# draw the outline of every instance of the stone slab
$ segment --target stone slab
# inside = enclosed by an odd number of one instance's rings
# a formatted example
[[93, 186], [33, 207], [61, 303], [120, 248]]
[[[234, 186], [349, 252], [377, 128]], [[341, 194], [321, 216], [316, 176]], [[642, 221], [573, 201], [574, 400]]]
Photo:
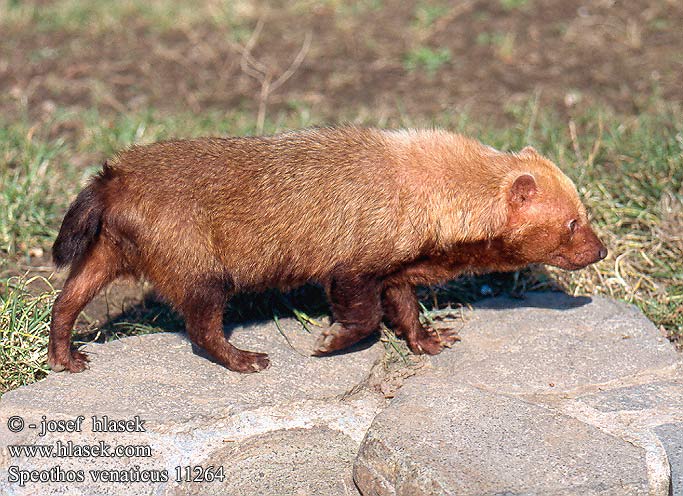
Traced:
[[[242, 443], [251, 438], [292, 429], [324, 428], [343, 436], [347, 464], [350, 445], [357, 447], [376, 412], [385, 405], [381, 395], [355, 395], [350, 400], [343, 397], [368, 377], [374, 364], [384, 353], [383, 346], [376, 342], [347, 353], [323, 358], [311, 357], [315, 337], [307, 334], [294, 319], [280, 319], [280, 326], [287, 340], [271, 321], [235, 328], [230, 341], [242, 349], [269, 352], [272, 367], [260, 373], [246, 375], [232, 372], [194, 352], [190, 343], [183, 334], [164, 333], [126, 338], [115, 342], [87, 347], [92, 360], [90, 369], [80, 374], [51, 373], [43, 381], [6, 393], [0, 401], [0, 495], [67, 494], [76, 495], [162, 494], [174, 481], [158, 483], [92, 482], [88, 469], [116, 469], [116, 477], [132, 477], [122, 471], [167, 471], [171, 480], [176, 466], [200, 464], [211, 454], [225, 447], [226, 440]], [[59, 441], [66, 443], [141, 446], [151, 450], [151, 456], [115, 457], [11, 457], [5, 447], [11, 444], [54, 444]], [[22, 487], [8, 481], [8, 468], [15, 465], [21, 469], [48, 470], [58, 465], [62, 471], [85, 469], [86, 483], [29, 483]], [[92, 432], [91, 417], [132, 420], [137, 415], [144, 423], [145, 432], [133, 433]], [[72, 420], [84, 416], [81, 432], [57, 432], [39, 436], [40, 421], [44, 414], [47, 420]], [[6, 422], [12, 416], [21, 416], [26, 426], [21, 432], [11, 433]], [[331, 446], [319, 443], [311, 457], [327, 458], [343, 451], [326, 452]], [[227, 486], [215, 483], [199, 485], [197, 489], [214, 488], [218, 493]], [[310, 477], [317, 477], [322, 488], [324, 472], [319, 470]], [[37, 424], [38, 429], [28, 428], [29, 423]], [[298, 478], [306, 478], [308, 474], [301, 472]]]
[[652, 487], [659, 484], [663, 489], [661, 493], [683, 495], [683, 375], [674, 370], [673, 376], [665, 380], [650, 380], [646, 382], [629, 385], [616, 384], [607, 389], [602, 389], [573, 397], [562, 398], [554, 402], [559, 409], [568, 413], [577, 415], [585, 422], [591, 423], [644, 447], [648, 453], [648, 462]]
[[227, 496], [264, 495], [294, 496], [311, 495], [349, 496], [360, 495], [352, 479], [352, 467], [358, 448], [358, 443], [342, 432], [324, 427], [315, 427], [308, 429], [293, 429], [273, 431], [238, 442], [231, 443], [211, 454], [205, 460], [206, 465], [225, 466], [226, 485], [194, 485], [182, 484], [168, 489], [167, 494], [175, 496], [195, 495], [200, 496]]
[[[382, 382], [381, 367], [374, 367], [384, 354], [383, 344], [369, 341], [349, 352], [324, 358], [310, 357], [316, 339], [292, 319], [281, 319], [281, 331], [272, 322], [236, 327], [231, 340], [240, 348], [270, 353], [273, 367], [259, 374], [243, 375], [229, 371], [195, 353], [184, 335], [166, 333], [129, 338], [91, 348], [92, 368], [82, 374], [50, 374], [45, 380], [5, 394], [0, 401], [0, 494], [14, 496], [38, 495], [83, 495], [280, 494], [368, 495], [515, 494], [597, 494], [682, 496], [683, 367], [679, 356], [654, 326], [634, 307], [602, 298], [575, 298], [560, 293], [530, 294], [525, 300], [493, 299], [478, 304], [461, 329], [462, 342], [411, 371], [389, 406], [383, 396], [367, 385]], [[10, 454], [9, 445], [58, 444], [125, 446], [130, 451], [123, 456], [43, 456]], [[82, 473], [89, 482], [31, 483], [21, 486], [7, 479], [18, 470], [54, 470], [58, 464], [62, 473], [42, 473], [54, 477]], [[176, 467], [199, 467], [223, 467], [223, 481], [176, 483]], [[112, 419], [144, 419], [144, 432], [92, 432], [91, 417]], [[80, 432], [51, 432], [42, 437], [29, 423], [39, 426], [44, 414], [47, 420], [84, 420]], [[117, 478], [168, 477], [160, 482], [93, 482], [91, 471]], [[9, 432], [11, 416], [20, 416], [26, 423], [19, 432]], [[353, 471], [357, 489], [351, 481], [351, 465], [359, 448]]]
[[522, 300], [499, 298], [487, 300], [477, 305], [460, 332], [462, 342], [433, 358], [432, 363], [442, 374], [460, 378], [468, 383], [505, 393], [528, 394], [569, 392], [590, 384], [603, 384], [648, 371], [677, 367], [679, 356], [669, 342], [635, 306], [600, 297], [573, 297], [560, 292], [544, 293], [530, 293]]
[[354, 478], [362, 494], [411, 496], [451, 494], [460, 496], [494, 494], [590, 495], [599, 494], [647, 495], [648, 487], [644, 450], [570, 417], [519, 399], [486, 391], [467, 385], [446, 384], [441, 377], [429, 375], [413, 380], [401, 389], [391, 405], [376, 417], [363, 442], [355, 465]]
[[429, 360], [428, 375], [410, 378], [389, 407], [376, 418], [364, 440], [355, 467], [355, 479], [363, 494], [383, 495], [406, 494], [633, 494], [668, 495], [683, 469], [678, 455], [681, 444], [672, 427], [657, 426], [683, 423], [681, 359], [672, 346], [636, 307], [604, 298], [576, 298], [560, 293], [531, 293], [521, 300], [500, 297], [476, 304], [460, 328], [461, 342]]
[[676, 410], [683, 415], [683, 377], [674, 378], [667, 380], [663, 380], [605, 390], [579, 396], [577, 399], [590, 406], [602, 412], [653, 410]]
[[671, 496], [683, 496], [683, 422], [676, 423], [664, 424], [656, 427], [654, 430], [666, 450], [671, 470]]

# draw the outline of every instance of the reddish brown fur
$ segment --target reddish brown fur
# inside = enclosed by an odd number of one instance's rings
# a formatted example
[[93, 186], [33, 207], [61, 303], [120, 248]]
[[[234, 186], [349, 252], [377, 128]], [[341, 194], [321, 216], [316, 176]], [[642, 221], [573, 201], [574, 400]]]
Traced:
[[[318, 354], [343, 349], [375, 331], [385, 316], [415, 352], [437, 353], [456, 337], [431, 331], [420, 324], [413, 286], [449, 280], [464, 272], [512, 271], [531, 263], [548, 263], [574, 270], [605, 257], [605, 249], [592, 232], [574, 186], [555, 165], [528, 148], [517, 154], [501, 153], [465, 137], [441, 131], [387, 131], [353, 128], [312, 130], [257, 138], [208, 138], [137, 146], [120, 154], [84, 194], [68, 215], [54, 249], [64, 259], [73, 259], [72, 273], [54, 307], [48, 361], [54, 370], [82, 371], [86, 356], [69, 350], [69, 332], [78, 313], [101, 288], [118, 276], [146, 277], [185, 316], [190, 339], [228, 368], [244, 372], [260, 370], [269, 365], [266, 355], [237, 350], [223, 337], [222, 312], [226, 299], [235, 292], [275, 287], [287, 289], [312, 280], [325, 285], [336, 324], [320, 336]], [[65, 256], [59, 239], [74, 240]], [[84, 210], [81, 235], [73, 231], [79, 224], [79, 208]], [[93, 216], [101, 212], [98, 229], [93, 228]], [[576, 219], [573, 235], [569, 221]]]

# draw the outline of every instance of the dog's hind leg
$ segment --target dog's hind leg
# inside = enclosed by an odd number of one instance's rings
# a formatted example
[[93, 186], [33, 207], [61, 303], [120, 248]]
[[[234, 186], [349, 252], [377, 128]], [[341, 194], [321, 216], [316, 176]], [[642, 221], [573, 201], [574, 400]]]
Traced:
[[96, 295], [99, 291], [119, 275], [121, 260], [118, 252], [106, 239], [100, 238], [88, 250], [83, 257], [74, 264], [61, 292], [56, 299], [53, 306], [49, 337], [48, 354], [48, 365], [55, 371], [67, 370], [71, 372], [80, 372], [86, 368], [88, 359], [85, 353], [71, 349], [71, 332], [76, 319], [82, 310]]

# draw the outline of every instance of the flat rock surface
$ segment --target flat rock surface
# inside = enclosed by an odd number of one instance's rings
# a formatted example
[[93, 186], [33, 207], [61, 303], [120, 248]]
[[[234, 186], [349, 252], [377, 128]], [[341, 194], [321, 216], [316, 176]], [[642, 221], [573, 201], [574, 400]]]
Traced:
[[600, 297], [571, 297], [561, 293], [530, 293], [524, 299], [496, 298], [481, 302], [470, 315], [470, 320], [461, 331], [462, 342], [450, 351], [434, 357], [433, 364], [438, 371], [453, 377], [457, 376], [472, 384], [505, 393], [529, 393], [566, 392], [592, 384], [602, 384], [640, 373], [675, 366], [679, 358], [672, 345], [636, 307]]
[[466, 385], [454, 386], [445, 391], [443, 383], [430, 375], [413, 381], [402, 388], [390, 407], [377, 416], [362, 445], [356, 465], [356, 479], [364, 494], [391, 494], [416, 496], [444, 494], [470, 495], [503, 494], [647, 494], [648, 483], [644, 450], [578, 420], [516, 398], [495, 394]]
[[681, 360], [671, 345], [635, 307], [603, 298], [575, 298], [559, 293], [537, 293], [520, 300], [500, 298], [480, 302], [467, 316], [460, 332], [462, 342], [430, 360], [427, 373], [409, 380], [390, 405], [372, 423], [355, 464], [355, 480], [363, 494], [383, 495], [492, 494], [660, 494], [683, 494], [680, 481], [683, 468], [681, 460], [683, 417]]
[[[308, 399], [329, 397], [344, 394], [367, 376], [373, 363], [383, 352], [381, 345], [333, 356], [319, 358], [310, 356], [314, 337], [305, 332], [296, 320], [280, 319], [280, 327], [289, 338], [289, 344], [272, 322], [235, 328], [230, 339], [240, 349], [269, 353], [272, 367], [258, 374], [242, 374], [230, 371], [210, 360], [201, 351], [196, 354], [184, 333], [162, 333], [131, 337], [101, 345], [90, 345], [86, 348], [92, 361], [90, 370], [83, 374], [52, 373], [44, 380], [31, 386], [10, 392], [3, 396], [3, 411], [11, 409], [15, 405], [41, 412], [70, 414], [87, 408], [96, 413], [114, 416], [130, 413], [133, 405], [136, 413], [150, 420], [181, 422], [211, 412], [216, 415], [227, 415], [256, 406]], [[69, 402], [59, 401], [65, 394]]]
[[667, 453], [671, 469], [672, 469], [671, 478], [671, 494], [677, 496], [683, 495], [683, 421], [677, 423], [665, 424], [657, 426], [654, 430], [657, 436]]
[[177, 496], [190, 495], [213, 496], [275, 495], [282, 496], [318, 495], [359, 495], [352, 477], [352, 467], [358, 448], [358, 443], [342, 432], [324, 427], [314, 427], [309, 429], [293, 429], [273, 431], [238, 442], [229, 443], [207, 457], [206, 464], [226, 467], [225, 475], [230, 484], [208, 486], [181, 484], [170, 490], [167, 494]]
[[[126, 338], [108, 344], [87, 346], [92, 361], [90, 369], [80, 374], [52, 373], [43, 381], [5, 394], [0, 404], [0, 445], [64, 443], [140, 446], [151, 448], [151, 456], [115, 457], [10, 457], [4, 447], [0, 455], [0, 494], [16, 495], [53, 494], [93, 495], [104, 494], [163, 494], [174, 489], [175, 467], [183, 467], [190, 462], [204, 466], [209, 457], [225, 464], [225, 483], [219, 481], [185, 484], [199, 494], [227, 494], [235, 469], [219, 454], [233, 443], [265, 451], [253, 459], [285, 461], [306, 431], [315, 427], [319, 439], [324, 431], [339, 449], [332, 452], [327, 444], [319, 441], [307, 449], [310, 460], [325, 459], [331, 468], [325, 470], [313, 463], [296, 465], [297, 477], [280, 478], [275, 492], [258, 494], [295, 494], [301, 479], [306, 479], [312, 487], [332, 487], [345, 477], [347, 485], [351, 480], [351, 458], [371, 420], [385, 402], [379, 395], [355, 395], [353, 399], [342, 398], [366, 379], [375, 363], [384, 353], [382, 344], [376, 342], [348, 353], [322, 358], [310, 357], [314, 339], [294, 320], [280, 319], [281, 333], [272, 322], [235, 328], [231, 337], [232, 343], [243, 349], [269, 352], [272, 367], [262, 373], [245, 375], [230, 371], [195, 353], [184, 334], [165, 333]], [[62, 471], [84, 469], [86, 480], [81, 483], [28, 483], [24, 486], [8, 483], [9, 467], [14, 465], [22, 469], [53, 470], [57, 464]], [[135, 465], [144, 471], [167, 471], [170, 481], [158, 484], [139, 482], [93, 482], [88, 471], [94, 469], [136, 470]], [[92, 416], [125, 419], [141, 418], [145, 432], [92, 432]], [[73, 420], [83, 415], [81, 432], [54, 432], [40, 437], [40, 422], [43, 415], [49, 420]], [[10, 416], [20, 416], [26, 425], [21, 432], [10, 433], [6, 426]], [[238, 464], [247, 471], [248, 459]], [[137, 477], [133, 474], [114, 474], [120, 477]]]
[[[385, 354], [383, 345], [372, 340], [346, 353], [324, 358], [309, 357], [315, 339], [294, 320], [282, 319], [279, 330], [271, 321], [235, 328], [231, 341], [240, 348], [270, 353], [272, 368], [253, 376], [231, 372], [195, 353], [184, 335], [166, 333], [128, 338], [107, 344], [90, 346], [91, 368], [82, 374], [50, 374], [45, 380], [5, 394], [0, 401], [0, 492], [3, 496], [52, 495], [300, 495], [459, 495], [502, 494], [683, 496], [683, 373], [680, 356], [636, 307], [601, 298], [575, 298], [559, 293], [541, 293], [519, 300], [500, 298], [481, 302], [462, 319], [448, 324], [459, 329], [462, 341], [440, 355], [421, 359], [421, 365], [385, 373], [378, 363]], [[43, 445], [58, 451], [10, 453], [10, 445]], [[93, 417], [109, 429], [93, 429]], [[396, 394], [389, 402], [378, 390]]]

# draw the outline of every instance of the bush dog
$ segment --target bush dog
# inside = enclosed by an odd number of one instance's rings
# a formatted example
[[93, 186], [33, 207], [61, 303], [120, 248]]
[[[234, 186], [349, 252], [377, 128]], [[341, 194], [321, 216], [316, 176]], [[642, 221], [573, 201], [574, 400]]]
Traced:
[[226, 299], [236, 292], [280, 288], [285, 290], [312, 281], [324, 285], [335, 322], [320, 335], [315, 354], [325, 354], [348, 347], [377, 330], [384, 317], [415, 353], [437, 354], [457, 338], [450, 332], [440, 333], [421, 325], [414, 287], [442, 282], [462, 274], [517, 270], [531, 263], [543, 263], [574, 271], [604, 258], [608, 252], [593, 232], [573, 183], [554, 164], [529, 147], [517, 153], [503, 153], [463, 136], [439, 130], [383, 130], [346, 127], [291, 132], [267, 137], [207, 138], [162, 142], [128, 149], [103, 166], [103, 170], [77, 197], [66, 214], [52, 252], [57, 267], [71, 265], [70, 275], [54, 304], [47, 361], [53, 370], [83, 371], [88, 357], [70, 348], [71, 329], [80, 311], [106, 284], [121, 276], [145, 277], [184, 316], [190, 340], [231, 371], [256, 372], [269, 366], [268, 355], [237, 349], [225, 338], [222, 321]]

